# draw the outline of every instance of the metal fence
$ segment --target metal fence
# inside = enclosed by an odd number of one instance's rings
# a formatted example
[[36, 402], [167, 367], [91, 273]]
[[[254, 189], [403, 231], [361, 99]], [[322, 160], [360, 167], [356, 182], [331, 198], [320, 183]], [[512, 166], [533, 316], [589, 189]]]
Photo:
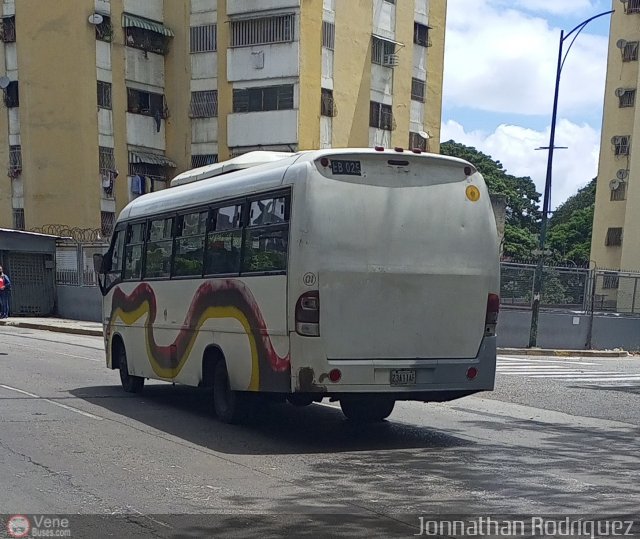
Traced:
[[56, 284], [70, 286], [97, 286], [97, 276], [93, 268], [93, 255], [97, 253], [104, 254], [108, 248], [108, 244], [99, 242], [90, 242], [84, 243], [66, 239], [64, 240], [59, 240], [56, 245]]
[[[623, 314], [640, 314], [640, 273], [581, 268], [577, 267], [544, 266], [542, 292], [540, 300], [541, 308], [552, 309], [563, 309], [581, 311], [611, 312]], [[533, 301], [533, 285], [536, 266], [532, 264], [524, 264], [504, 262], [501, 265], [501, 304], [506, 307], [531, 308]]]
[[[640, 273], [581, 268], [577, 267], [544, 266], [541, 300], [541, 309], [559, 309], [590, 312], [608, 312], [624, 314], [640, 314]], [[56, 246], [56, 284], [70, 286], [97, 286], [97, 276], [93, 268], [93, 254], [98, 253], [104, 254], [108, 248], [108, 244], [100, 242], [84, 242], [68, 239], [60, 239]], [[533, 301], [533, 285], [536, 268], [535, 264], [501, 262], [501, 303], [503, 307], [531, 308]]]

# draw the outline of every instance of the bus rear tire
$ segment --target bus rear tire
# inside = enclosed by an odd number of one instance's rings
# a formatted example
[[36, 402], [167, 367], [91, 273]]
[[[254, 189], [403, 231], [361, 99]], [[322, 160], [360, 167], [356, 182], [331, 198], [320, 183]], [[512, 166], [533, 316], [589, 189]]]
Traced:
[[378, 397], [360, 396], [356, 395], [340, 399], [340, 405], [344, 415], [351, 421], [362, 423], [380, 422], [387, 418], [393, 411], [395, 404], [395, 400], [387, 398], [383, 396]]
[[130, 393], [139, 393], [142, 391], [144, 384], [144, 378], [142, 377], [132, 375], [129, 373], [126, 352], [124, 345], [121, 344], [118, 349], [118, 361], [121, 383], [124, 390]]
[[213, 386], [213, 406], [216, 416], [223, 422], [229, 424], [236, 424], [242, 422], [247, 419], [248, 413], [248, 396], [242, 392], [231, 390], [230, 383], [225, 361], [221, 359], [215, 364]]

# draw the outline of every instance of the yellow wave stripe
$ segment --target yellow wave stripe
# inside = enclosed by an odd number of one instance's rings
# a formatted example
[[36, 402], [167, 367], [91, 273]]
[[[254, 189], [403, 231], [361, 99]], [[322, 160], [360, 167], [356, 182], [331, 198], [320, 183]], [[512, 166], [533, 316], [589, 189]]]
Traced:
[[[210, 307], [205, 310], [200, 317], [185, 351], [175, 368], [165, 368], [161, 366], [153, 355], [151, 344], [149, 340], [149, 331], [145, 331], [145, 339], [148, 359], [154, 372], [161, 378], [172, 379], [177, 376], [187, 360], [195, 343], [197, 333], [205, 322], [210, 319], [233, 318], [241, 324], [249, 340], [252, 362], [252, 368], [250, 382], [247, 390], [252, 391], [259, 391], [259, 362], [256, 341], [247, 318], [238, 308], [231, 306], [225, 307]], [[110, 321], [111, 326], [118, 317], [128, 326], [132, 326], [142, 317], [150, 312], [149, 301], [145, 301], [132, 311], [124, 311], [120, 308], [115, 310]], [[150, 322], [148, 318], [145, 324], [145, 330]]]

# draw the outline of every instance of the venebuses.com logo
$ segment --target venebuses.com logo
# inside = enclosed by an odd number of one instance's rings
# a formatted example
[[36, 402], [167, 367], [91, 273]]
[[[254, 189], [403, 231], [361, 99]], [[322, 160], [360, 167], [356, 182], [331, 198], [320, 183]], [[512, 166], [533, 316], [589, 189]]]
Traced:
[[6, 530], [10, 538], [20, 539], [28, 536], [31, 530], [31, 524], [27, 516], [23, 515], [13, 515], [7, 521]]
[[6, 523], [6, 531], [9, 538], [16, 539], [20, 539], [28, 537], [71, 537], [70, 523], [68, 518], [42, 515], [33, 515], [29, 516], [21, 514], [8, 516]]

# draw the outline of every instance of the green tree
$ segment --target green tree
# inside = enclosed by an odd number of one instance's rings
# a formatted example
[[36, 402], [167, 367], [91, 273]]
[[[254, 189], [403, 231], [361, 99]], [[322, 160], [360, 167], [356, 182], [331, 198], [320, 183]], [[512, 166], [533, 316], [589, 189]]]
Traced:
[[531, 259], [531, 250], [535, 249], [537, 244], [537, 236], [541, 214], [539, 207], [540, 195], [530, 177], [518, 177], [508, 174], [501, 163], [474, 148], [450, 140], [441, 145], [441, 153], [447, 155], [465, 159], [474, 165], [483, 176], [491, 195], [504, 195], [506, 199], [506, 217], [504, 246], [503, 251], [505, 256], [517, 259]]
[[568, 199], [555, 210], [550, 222], [547, 246], [553, 253], [553, 258], [556, 262], [571, 261], [578, 265], [587, 265], [589, 261], [595, 200], [596, 178]]

